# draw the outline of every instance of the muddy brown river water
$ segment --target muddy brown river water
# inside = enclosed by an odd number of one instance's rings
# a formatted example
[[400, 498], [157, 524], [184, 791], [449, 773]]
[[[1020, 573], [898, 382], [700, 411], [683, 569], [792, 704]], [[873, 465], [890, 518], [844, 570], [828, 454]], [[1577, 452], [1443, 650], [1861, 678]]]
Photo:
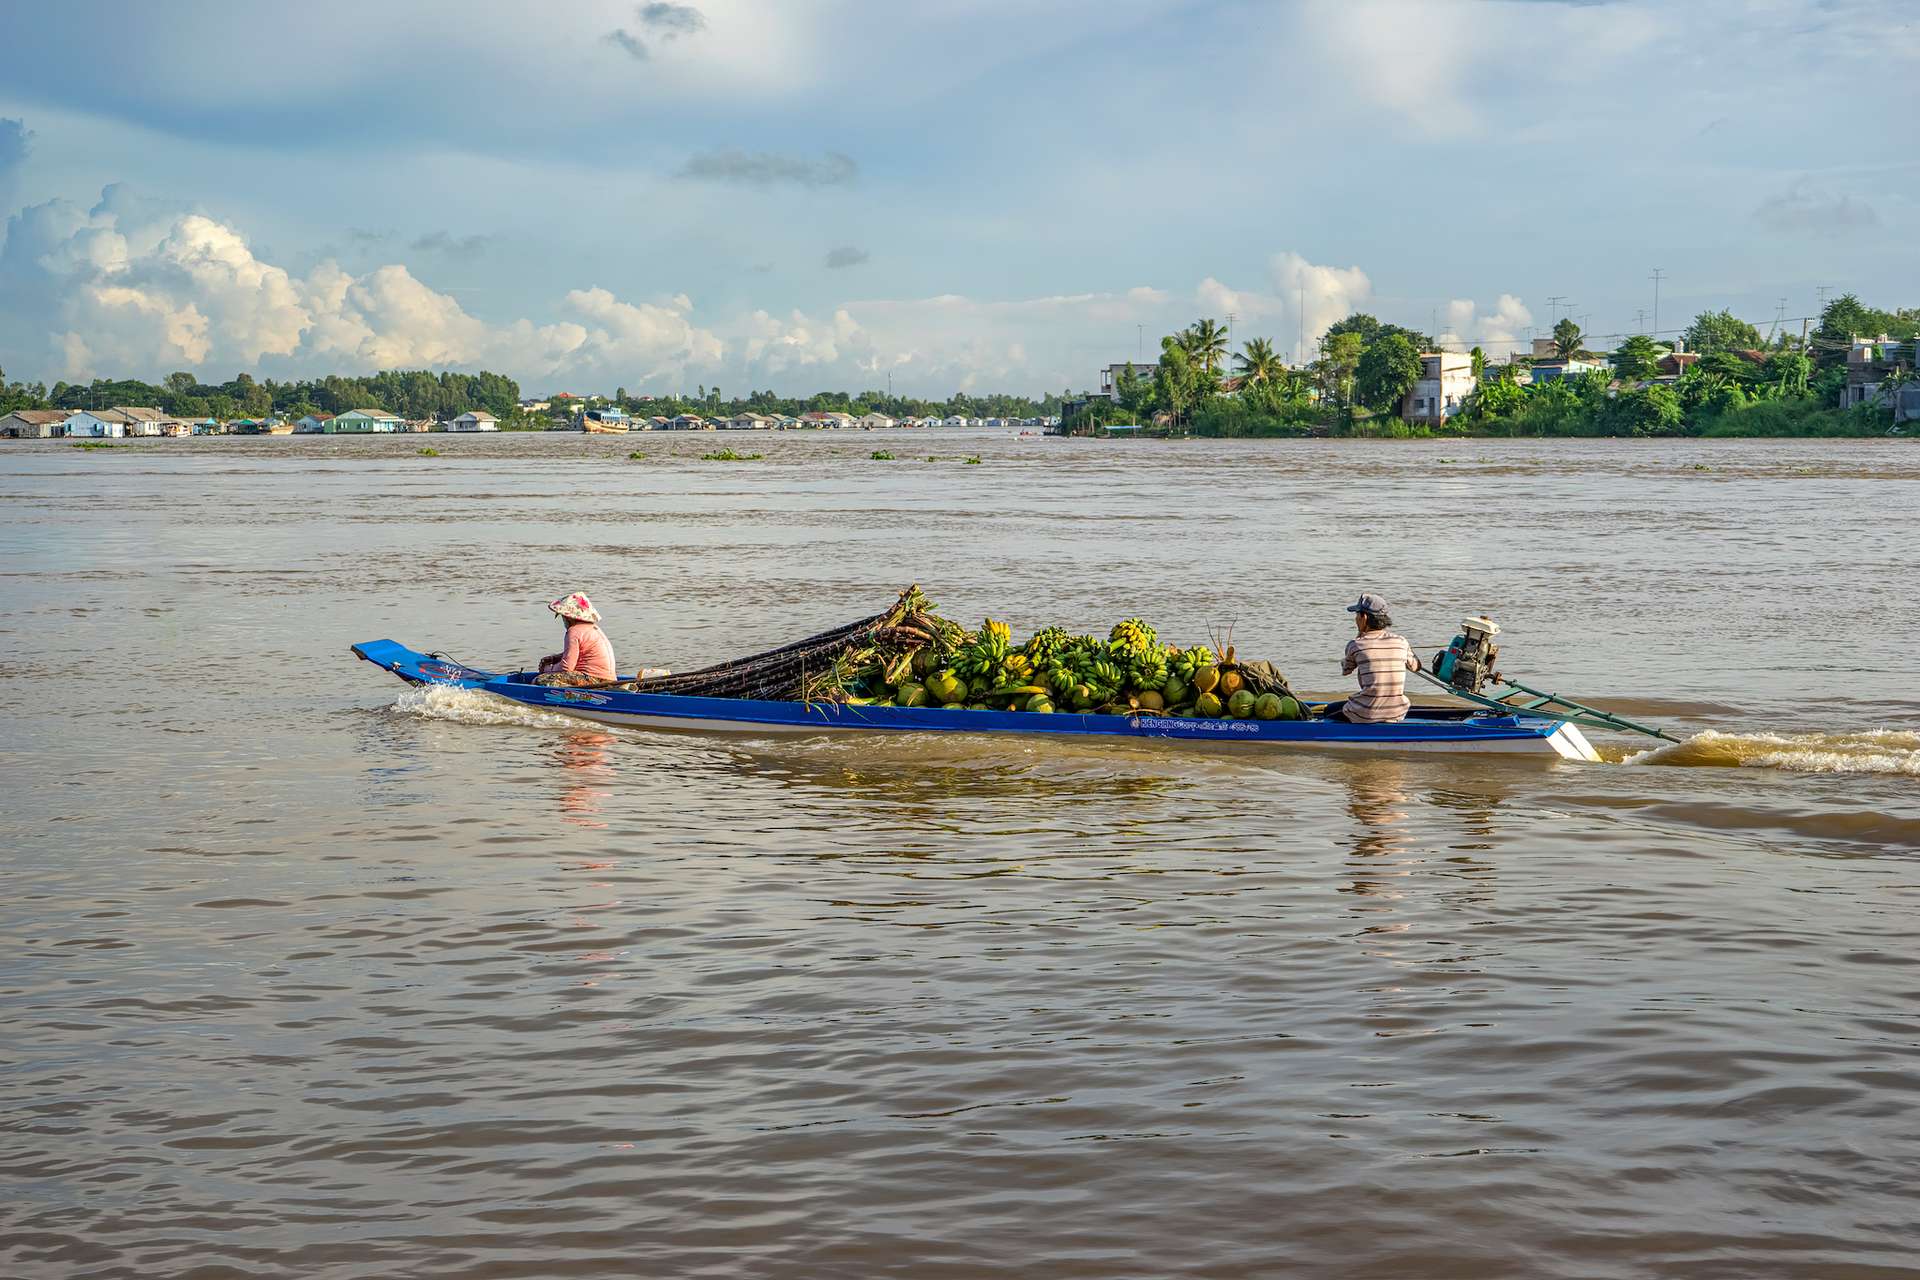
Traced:
[[[840, 436], [292, 439], [0, 445], [0, 671], [6, 699], [0, 839], [0, 1274], [9, 1277], [1880, 1277], [1920, 1275], [1920, 573], [1920, 449], [1907, 442], [1153, 443], [865, 432]], [[410, 691], [346, 651], [385, 636], [493, 666], [556, 648], [543, 601], [572, 588], [595, 597], [623, 660], [684, 667], [778, 643], [876, 610], [914, 580], [956, 617], [1091, 629], [1137, 613], [1187, 643], [1219, 627], [1309, 689], [1334, 690], [1355, 591], [1380, 590], [1423, 651], [1484, 610], [1504, 623], [1508, 670], [1676, 727], [1687, 742], [1652, 752], [1612, 738], [1608, 765], [1208, 752], [960, 737], [783, 740], [614, 732], [461, 693]], [[726, 443], [764, 460], [700, 462]]]

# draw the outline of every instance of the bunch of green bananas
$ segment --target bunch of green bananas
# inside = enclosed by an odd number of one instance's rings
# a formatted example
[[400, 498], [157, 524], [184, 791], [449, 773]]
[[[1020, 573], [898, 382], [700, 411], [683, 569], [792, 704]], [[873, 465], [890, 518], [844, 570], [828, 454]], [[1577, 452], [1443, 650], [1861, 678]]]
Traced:
[[1127, 687], [1143, 690], [1160, 688], [1167, 679], [1167, 650], [1159, 644], [1156, 631], [1138, 618], [1126, 620], [1115, 626], [1110, 634], [1108, 646], [1115, 664], [1121, 669]]
[[995, 674], [1011, 655], [1011, 633], [1004, 623], [997, 623], [989, 619], [978, 633], [969, 634], [956, 650], [951, 665], [954, 674], [967, 681], [984, 680], [991, 684], [995, 682]]
[[1217, 659], [1213, 652], [1202, 645], [1190, 649], [1174, 651], [1166, 663], [1169, 674], [1187, 684], [1192, 684], [1194, 674], [1198, 669], [1216, 665]]
[[1039, 673], [1053, 689], [1057, 697], [1081, 709], [1107, 704], [1116, 697], [1124, 680], [1124, 673], [1113, 659], [1107, 644], [1090, 635], [1071, 638]]
[[1043, 629], [1029, 639], [1022, 651], [1036, 671], [1044, 671], [1052, 665], [1055, 658], [1067, 647], [1073, 637], [1063, 628], [1055, 626]]

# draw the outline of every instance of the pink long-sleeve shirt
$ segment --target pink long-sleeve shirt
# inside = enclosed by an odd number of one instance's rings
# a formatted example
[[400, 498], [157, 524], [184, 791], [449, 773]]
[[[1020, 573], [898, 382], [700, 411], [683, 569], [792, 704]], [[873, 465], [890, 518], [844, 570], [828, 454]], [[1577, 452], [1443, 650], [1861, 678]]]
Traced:
[[542, 669], [557, 671], [576, 671], [596, 680], [612, 680], [616, 678], [615, 656], [610, 641], [597, 624], [576, 624], [566, 626], [564, 643], [558, 662]]

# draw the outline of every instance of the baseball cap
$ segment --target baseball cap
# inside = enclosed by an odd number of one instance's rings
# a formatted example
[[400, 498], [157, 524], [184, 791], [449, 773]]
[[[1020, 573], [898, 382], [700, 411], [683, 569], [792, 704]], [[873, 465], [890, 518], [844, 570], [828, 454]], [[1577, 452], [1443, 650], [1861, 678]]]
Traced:
[[1366, 613], [1384, 616], [1390, 613], [1387, 603], [1381, 596], [1370, 592], [1361, 594], [1355, 604], [1347, 607], [1346, 611], [1350, 613]]

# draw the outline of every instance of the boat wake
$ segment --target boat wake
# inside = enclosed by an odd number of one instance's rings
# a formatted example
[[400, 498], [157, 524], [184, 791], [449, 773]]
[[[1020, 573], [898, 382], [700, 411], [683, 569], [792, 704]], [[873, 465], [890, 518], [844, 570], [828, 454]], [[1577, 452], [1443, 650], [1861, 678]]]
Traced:
[[1831, 734], [1724, 733], [1708, 729], [1682, 742], [1624, 756], [1620, 764], [1689, 767], [1739, 767], [1770, 768], [1802, 773], [1920, 775], [1920, 732], [1884, 730]]
[[572, 729], [584, 728], [582, 720], [526, 706], [476, 690], [447, 685], [430, 684], [408, 687], [392, 704], [391, 710], [399, 714], [466, 725]]

